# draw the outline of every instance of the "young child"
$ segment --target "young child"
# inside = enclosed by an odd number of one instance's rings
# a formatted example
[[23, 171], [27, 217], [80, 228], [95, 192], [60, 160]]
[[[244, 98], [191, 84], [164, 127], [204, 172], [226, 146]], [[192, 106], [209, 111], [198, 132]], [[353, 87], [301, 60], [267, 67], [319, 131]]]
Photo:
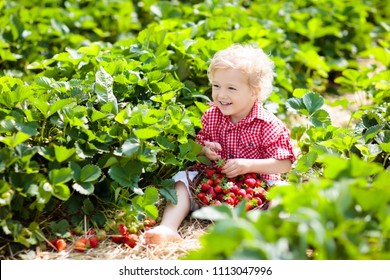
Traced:
[[[280, 174], [288, 172], [296, 158], [295, 157], [290, 139], [290, 133], [283, 123], [272, 114], [263, 108], [262, 103], [272, 93], [273, 73], [274, 65], [267, 55], [261, 49], [248, 45], [242, 45], [234, 44], [228, 48], [217, 52], [211, 61], [208, 71], [208, 77], [211, 83], [213, 104], [202, 116], [202, 128], [197, 135], [197, 141], [203, 146], [202, 153], [212, 161], [222, 158], [226, 160], [222, 171], [229, 178], [248, 173], [259, 173], [272, 184], [278, 183], [281, 179]], [[178, 233], [178, 228], [187, 215], [198, 208], [191, 196], [185, 171], [181, 171], [173, 177], [178, 199], [177, 204], [168, 204], [164, 211], [160, 225], [144, 233], [146, 244], [157, 244], [165, 242], [177, 241], [181, 239]], [[190, 172], [190, 179], [194, 178], [197, 172]]]

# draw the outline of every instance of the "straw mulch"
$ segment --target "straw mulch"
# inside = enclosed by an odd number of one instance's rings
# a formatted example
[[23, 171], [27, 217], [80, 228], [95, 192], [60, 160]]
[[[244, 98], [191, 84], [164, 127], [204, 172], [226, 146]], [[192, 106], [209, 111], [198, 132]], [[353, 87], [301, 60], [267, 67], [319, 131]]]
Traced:
[[141, 234], [140, 241], [133, 249], [123, 244], [116, 244], [109, 238], [99, 243], [97, 247], [89, 249], [84, 252], [77, 252], [74, 248], [70, 241], [65, 251], [59, 252], [47, 250], [48, 251], [42, 251], [38, 248], [34, 251], [28, 251], [19, 255], [18, 259], [47, 260], [124, 260], [128, 259], [137, 260], [176, 260], [186, 255], [187, 253], [200, 247], [199, 237], [204, 234], [211, 222], [209, 221], [198, 220], [189, 217], [183, 221], [182, 225], [179, 229], [179, 232], [183, 239], [181, 242], [173, 242], [160, 245], [146, 245]]

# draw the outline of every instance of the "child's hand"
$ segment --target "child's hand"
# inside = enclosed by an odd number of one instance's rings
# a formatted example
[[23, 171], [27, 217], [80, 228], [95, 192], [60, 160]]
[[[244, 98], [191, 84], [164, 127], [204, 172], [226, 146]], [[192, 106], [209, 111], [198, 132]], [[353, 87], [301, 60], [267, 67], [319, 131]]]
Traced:
[[234, 178], [234, 177], [248, 173], [248, 160], [244, 159], [230, 159], [228, 160], [227, 160], [222, 169], [222, 173], [223, 173], [229, 178]]
[[222, 151], [222, 148], [220, 144], [216, 142], [214, 142], [204, 141], [204, 145], [203, 150], [206, 157], [211, 160], [214, 161], [220, 158], [220, 156], [217, 152]]

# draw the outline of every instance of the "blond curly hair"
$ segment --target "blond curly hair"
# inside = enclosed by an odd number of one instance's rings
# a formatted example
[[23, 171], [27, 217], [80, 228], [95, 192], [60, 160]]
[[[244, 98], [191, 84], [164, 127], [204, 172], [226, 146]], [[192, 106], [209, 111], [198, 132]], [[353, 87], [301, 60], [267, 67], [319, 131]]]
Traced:
[[262, 102], [268, 98], [272, 92], [273, 88], [274, 68], [274, 64], [271, 60], [268, 55], [266, 55], [262, 49], [251, 45], [234, 44], [226, 49], [221, 50], [215, 53], [210, 63], [207, 74], [210, 82], [212, 82], [215, 71], [219, 69], [237, 69], [248, 75], [248, 81], [253, 93], [257, 96], [259, 101]]

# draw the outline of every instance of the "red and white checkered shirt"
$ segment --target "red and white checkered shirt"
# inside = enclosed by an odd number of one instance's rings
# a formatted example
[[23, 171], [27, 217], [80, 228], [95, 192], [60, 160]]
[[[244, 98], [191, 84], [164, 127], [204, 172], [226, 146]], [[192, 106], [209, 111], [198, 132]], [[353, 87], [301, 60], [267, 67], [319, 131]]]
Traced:
[[[259, 159], [273, 158], [279, 160], [288, 159], [293, 163], [296, 159], [293, 149], [290, 137], [290, 132], [282, 122], [275, 116], [261, 106], [261, 104], [255, 103], [249, 115], [236, 124], [232, 123], [229, 116], [224, 116], [215, 104], [212, 103], [210, 108], [203, 115], [201, 120], [203, 128], [197, 133], [197, 141], [202, 144], [206, 141], [217, 142], [223, 147], [219, 154], [223, 159], [236, 158]], [[266, 180], [280, 180], [280, 174], [261, 174]]]

